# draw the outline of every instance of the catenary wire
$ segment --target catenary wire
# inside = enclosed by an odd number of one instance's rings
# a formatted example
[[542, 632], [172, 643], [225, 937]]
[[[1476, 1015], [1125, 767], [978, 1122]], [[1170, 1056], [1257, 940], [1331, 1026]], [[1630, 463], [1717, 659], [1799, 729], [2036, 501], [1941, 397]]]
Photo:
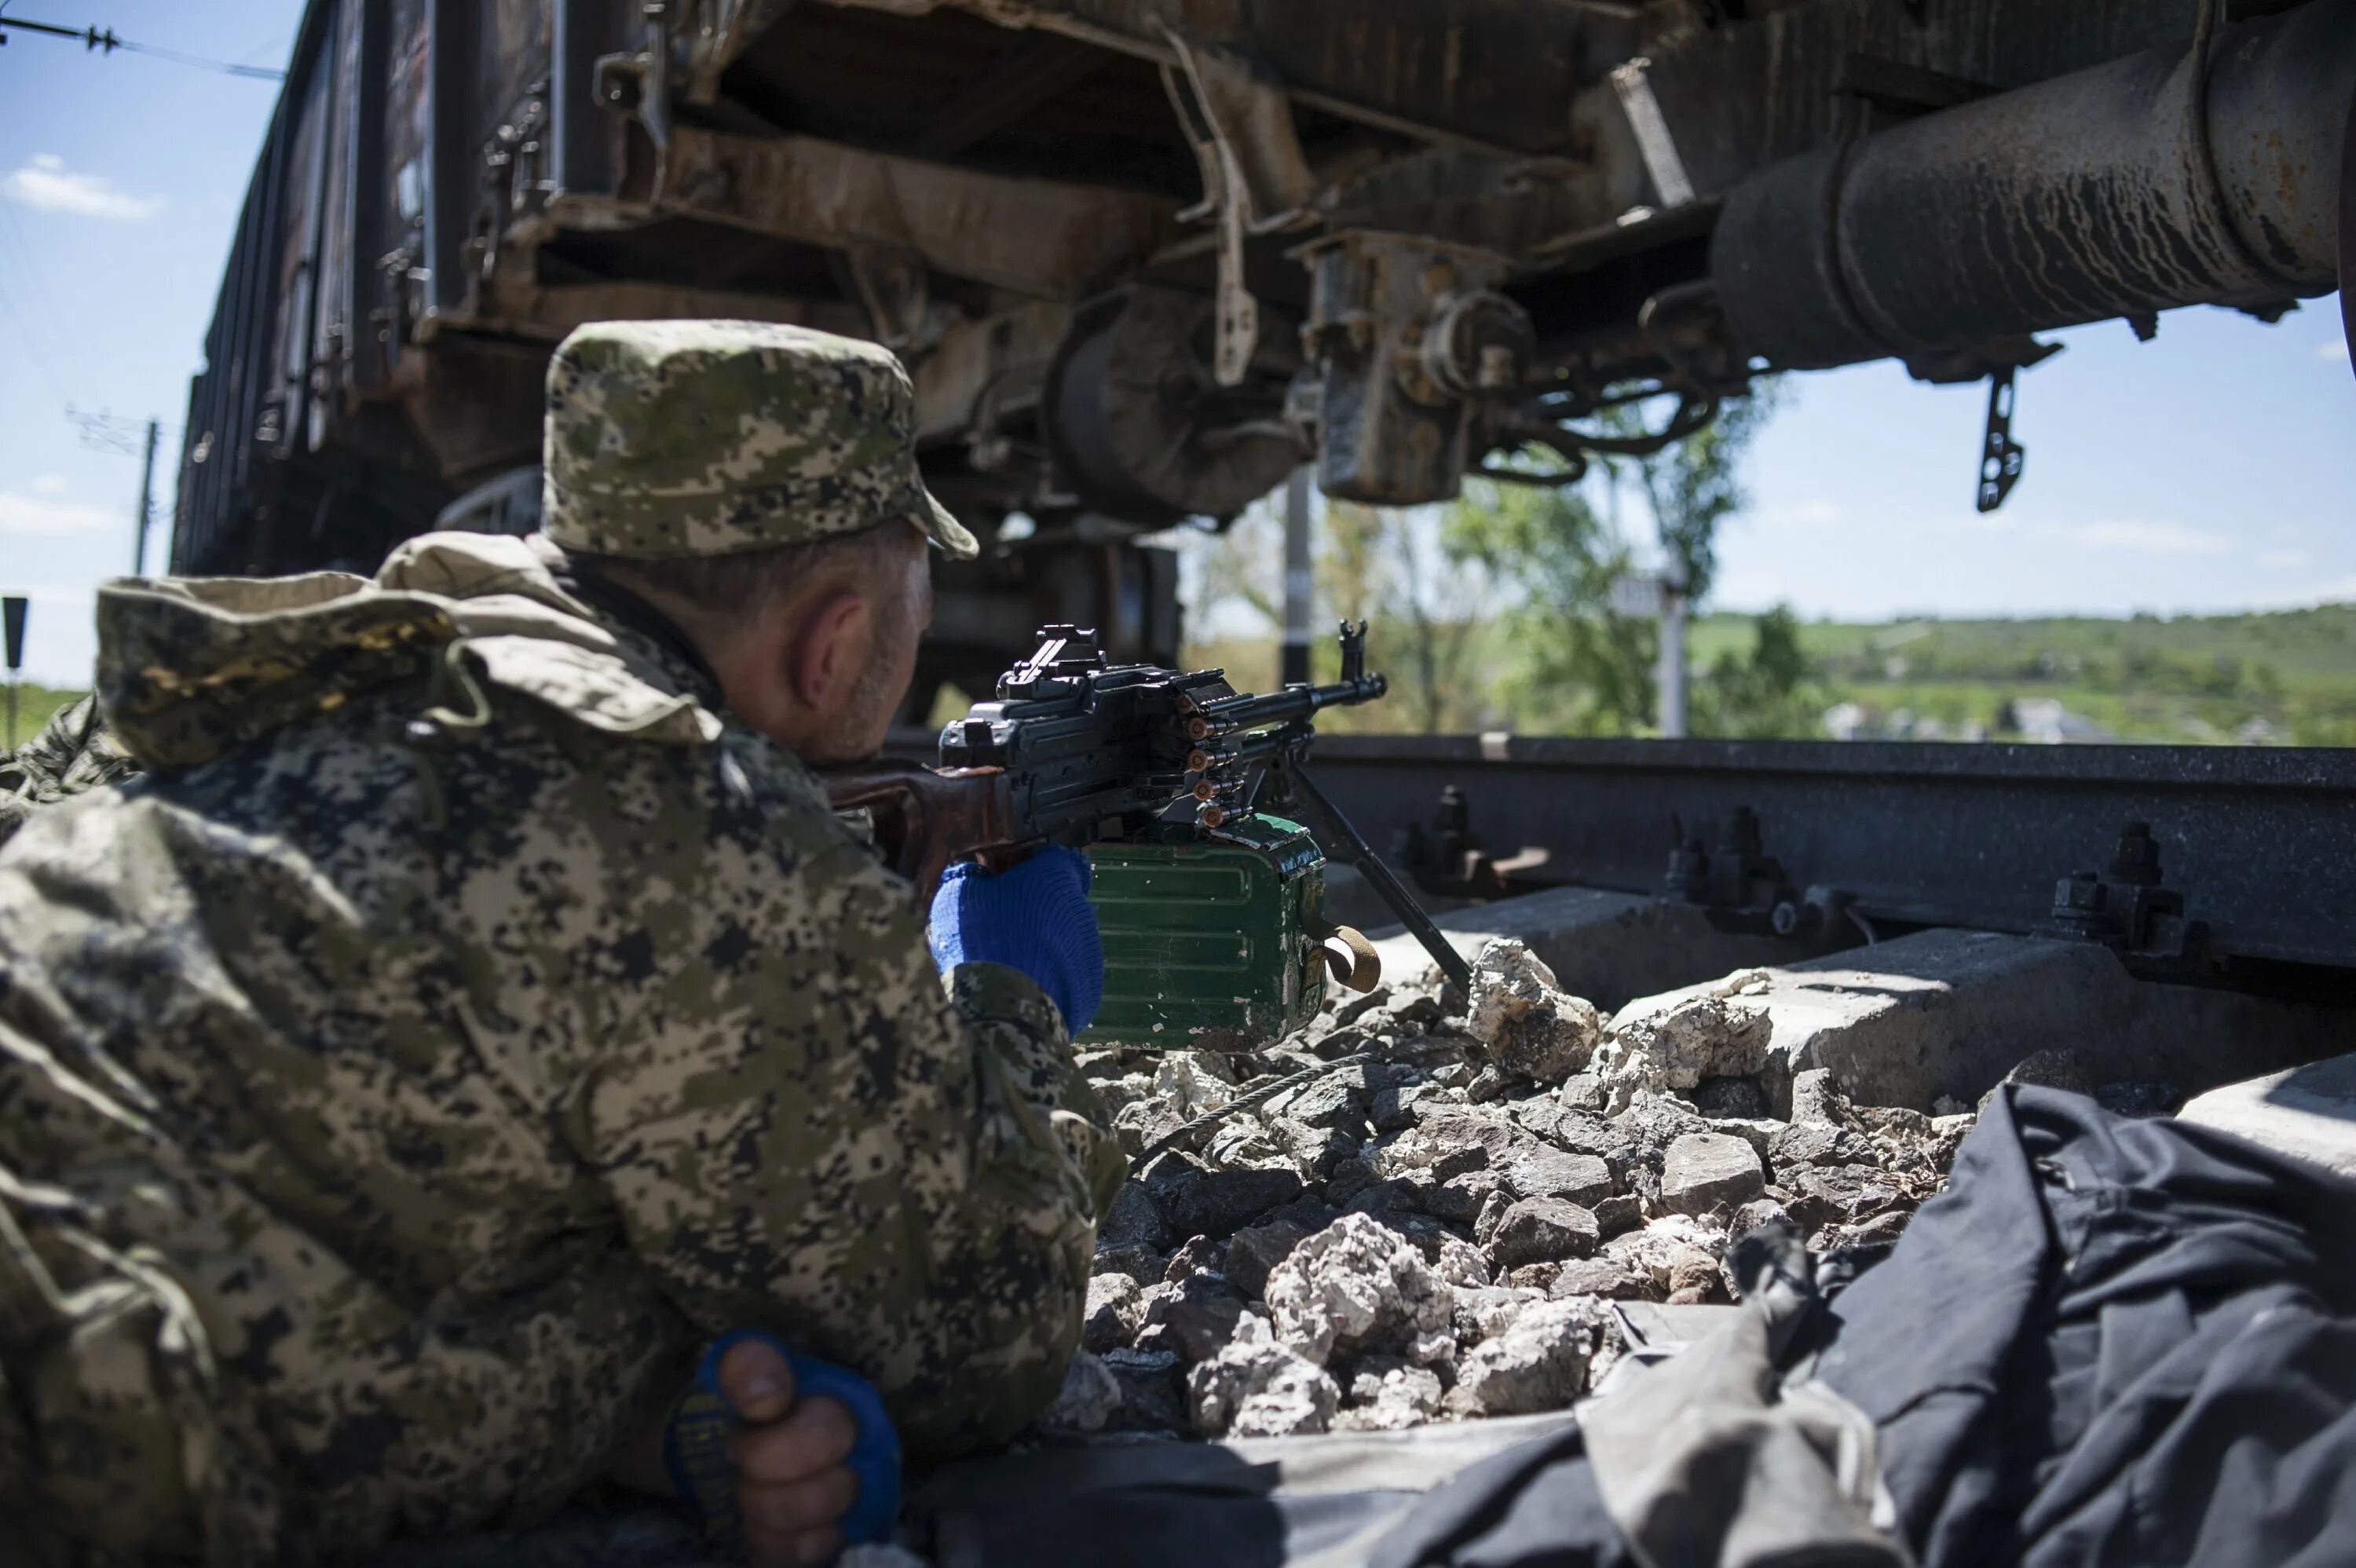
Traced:
[[158, 46], [147, 45], [120, 38], [111, 27], [102, 29], [94, 26], [80, 28], [0, 14], [0, 37], [9, 29], [82, 42], [86, 50], [110, 54], [119, 49], [231, 76], [276, 82], [285, 80], [283, 70], [196, 56]]

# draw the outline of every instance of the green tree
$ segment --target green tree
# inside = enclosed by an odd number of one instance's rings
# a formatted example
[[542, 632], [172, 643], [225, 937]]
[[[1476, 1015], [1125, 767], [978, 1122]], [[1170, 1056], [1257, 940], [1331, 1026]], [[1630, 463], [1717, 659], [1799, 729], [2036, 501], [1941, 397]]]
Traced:
[[[1713, 588], [1718, 563], [1717, 533], [1723, 521], [1747, 507], [1749, 496], [1740, 482], [1740, 464], [1779, 401], [1776, 383], [1762, 381], [1751, 395], [1727, 402], [1711, 424], [1656, 453], [1645, 456], [1608, 459], [1604, 465], [1611, 483], [1630, 482], [1646, 502], [1663, 553], [1681, 566], [1688, 599], [1698, 606]], [[1634, 411], [1626, 411], [1613, 422], [1632, 432], [1637, 427]]]
[[1475, 634], [1481, 630], [1488, 597], [1487, 573], [1479, 561], [1450, 556], [1430, 520], [1397, 516], [1389, 542], [1397, 589], [1383, 641], [1386, 667], [1398, 667], [1412, 721], [1424, 734], [1486, 727], [1493, 707], [1472, 664]]
[[[1485, 690], [1470, 667], [1485, 603], [1484, 576], [1477, 563], [1449, 558], [1440, 548], [1430, 514], [1382, 509], [1344, 502], [1323, 503], [1315, 525], [1312, 676], [1330, 680], [1337, 672], [1338, 651], [1331, 633], [1336, 620], [1369, 621], [1372, 665], [1392, 676], [1394, 697], [1373, 709], [1336, 710], [1320, 721], [1334, 729], [1415, 730], [1429, 733], [1474, 726], [1490, 713]], [[1183, 546], [1195, 552], [1200, 587], [1190, 612], [1195, 625], [1205, 624], [1222, 603], [1240, 604], [1272, 639], [1281, 630], [1282, 524], [1279, 503], [1255, 505], [1221, 534], [1198, 538]], [[1207, 645], [1195, 648], [1188, 656], [1214, 656]], [[1233, 658], [1236, 651], [1223, 645], [1215, 656]]]
[[1476, 562], [1494, 581], [1513, 585], [1516, 600], [1505, 613], [1518, 661], [1505, 676], [1503, 695], [1519, 727], [1546, 727], [1577, 734], [1619, 734], [1638, 731], [1653, 723], [1655, 693], [1652, 674], [1658, 635], [1651, 619], [1621, 615], [1609, 605], [1612, 584], [1629, 571], [1630, 548], [1580, 489], [1483, 485], [1450, 510], [1442, 528], [1446, 551], [1459, 562]]
[[1691, 717], [1694, 734], [1734, 738], [1805, 738], [1817, 733], [1825, 700], [1822, 691], [1811, 682], [1808, 660], [1800, 644], [1800, 620], [1788, 606], [1778, 605], [1754, 622], [1754, 645], [1746, 656], [1722, 651], [1692, 692]]
[[1387, 598], [1390, 587], [1387, 543], [1392, 515], [1360, 504], [1328, 501], [1312, 523], [1312, 557], [1317, 577], [1315, 596], [1322, 620], [1365, 621], [1372, 609]]
[[[1444, 536], [1452, 555], [1481, 563], [1515, 601], [1509, 612], [1519, 664], [1504, 683], [1518, 723], [1596, 734], [1641, 732], [1655, 723], [1658, 629], [1652, 618], [1622, 615], [1612, 608], [1612, 585], [1632, 570], [1634, 551], [1614, 521], [1623, 493], [1642, 500], [1663, 554], [1681, 571], [1689, 602], [1699, 604], [1715, 582], [1719, 528], [1748, 502], [1738, 474], [1741, 459], [1774, 406], [1772, 384], [1762, 384], [1756, 394], [1726, 404], [1715, 422], [1655, 453], [1600, 459], [1584, 482], [1558, 489], [1493, 484], [1472, 485], [1449, 516]], [[1745, 675], [1727, 688], [1713, 722], [1738, 723], [1727, 703], [1769, 687]], [[1604, 421], [1608, 432], [1627, 437], [1640, 433], [1646, 413], [1633, 407], [1613, 411]]]
[[1283, 533], [1280, 502], [1266, 499], [1253, 504], [1217, 534], [1180, 536], [1182, 551], [1194, 556], [1200, 574], [1200, 586], [1189, 613], [1192, 620], [1206, 620], [1220, 605], [1232, 600], [1248, 607], [1271, 629], [1280, 628]]
[[[1438, 546], [1434, 520], [1428, 512], [1376, 508], [1347, 502], [1329, 502], [1323, 507], [1318, 539], [1318, 599], [1327, 625], [1335, 618], [1370, 623], [1370, 658], [1393, 679], [1394, 699], [1379, 716], [1382, 729], [1410, 728], [1427, 733], [1473, 726], [1487, 707], [1470, 664], [1472, 635], [1479, 627], [1485, 574], [1476, 561], [1449, 559]], [[1322, 636], [1312, 660], [1320, 679], [1335, 673], [1336, 649]]]

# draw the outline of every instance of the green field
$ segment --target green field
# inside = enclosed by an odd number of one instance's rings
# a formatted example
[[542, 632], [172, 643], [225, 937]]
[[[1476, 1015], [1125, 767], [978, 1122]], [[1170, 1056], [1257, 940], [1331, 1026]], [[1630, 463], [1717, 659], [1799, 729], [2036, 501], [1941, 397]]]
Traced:
[[[83, 693], [79, 691], [59, 690], [26, 683], [19, 689], [15, 741], [20, 743], [35, 735], [55, 712], [80, 698]], [[5, 741], [5, 732], [0, 732], [0, 741]]]
[[[2174, 742], [2356, 744], [2356, 604], [2298, 611], [2209, 617], [1959, 621], [1925, 620], [1879, 625], [1815, 624], [1801, 630], [1812, 677], [1831, 702], [1852, 701], [1885, 723], [1901, 710], [1937, 720], [1950, 732], [1973, 722], [1995, 731], [2003, 709], [2034, 699], [2057, 701], [2109, 738]], [[1746, 617], [1712, 616], [1695, 629], [1694, 665], [1705, 668], [1719, 649], [1746, 646], [1751, 633]]]
[[[1797, 739], [1823, 735], [1822, 714], [1853, 703], [1858, 736], [2019, 738], [2021, 720], [2057, 704], [2069, 716], [2072, 738], [2186, 743], [2356, 745], [2356, 604], [2297, 611], [2220, 616], [1908, 621], [1895, 624], [1805, 623], [1799, 635], [1808, 670], [1797, 709], [1812, 718], [1785, 729]], [[1518, 722], [1506, 681], [1517, 651], [1501, 626], [1472, 628], [1464, 675], [1443, 696], [1444, 729], [1536, 728]], [[1689, 667], [1699, 679], [1723, 655], [1746, 656], [1756, 639], [1752, 616], [1720, 613], [1697, 619], [1690, 629]], [[1395, 649], [1387, 656], [1378, 634], [1374, 663], [1393, 674], [1395, 696], [1375, 709], [1320, 720], [1335, 730], [1421, 728], [1408, 716], [1414, 683]], [[1239, 685], [1260, 686], [1274, 676], [1273, 640], [1227, 639], [1187, 649], [1188, 660], [1226, 665]]]
[[[2356, 604], [2232, 616], [1909, 621], [1896, 624], [1807, 623], [1800, 630], [1808, 674], [1794, 711], [1815, 717], [1853, 704], [1857, 736], [2019, 738], [2021, 716], [2052, 703], [2078, 721], [2072, 738], [2186, 743], [2356, 745]], [[1458, 676], [1427, 701], [1403, 653], [1376, 639], [1373, 664], [1393, 675], [1393, 695], [1378, 705], [1323, 715], [1320, 726], [1333, 731], [1418, 731], [1436, 709], [1439, 730], [1537, 729], [1515, 710], [1507, 677], [1518, 652], [1502, 625], [1469, 627]], [[1275, 683], [1277, 656], [1274, 638], [1228, 638], [1188, 646], [1189, 667], [1224, 666], [1239, 688], [1264, 689]], [[1700, 678], [1723, 655], [1744, 656], [1756, 637], [1752, 617], [1721, 613], [1698, 619], [1691, 628], [1689, 666]], [[78, 693], [29, 686], [22, 688], [17, 738], [27, 738]], [[1325, 644], [1316, 649], [1317, 678], [1333, 679], [1335, 653]], [[1825, 734], [1818, 716], [1788, 726], [1794, 739]]]

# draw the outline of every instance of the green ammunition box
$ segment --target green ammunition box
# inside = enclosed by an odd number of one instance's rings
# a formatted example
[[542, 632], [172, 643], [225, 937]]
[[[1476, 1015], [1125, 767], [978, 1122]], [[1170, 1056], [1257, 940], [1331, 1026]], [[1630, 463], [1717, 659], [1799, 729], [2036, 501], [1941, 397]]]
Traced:
[[1082, 1042], [1239, 1051], [1258, 1049], [1305, 1025], [1323, 1002], [1327, 976], [1315, 933], [1328, 930], [1322, 914], [1323, 858], [1307, 830], [1280, 817], [1236, 817], [1206, 837], [1189, 826], [1157, 827], [1155, 837], [1092, 846], [1093, 890], [1106, 962], [1105, 994], [1094, 1024], [1078, 1038]]

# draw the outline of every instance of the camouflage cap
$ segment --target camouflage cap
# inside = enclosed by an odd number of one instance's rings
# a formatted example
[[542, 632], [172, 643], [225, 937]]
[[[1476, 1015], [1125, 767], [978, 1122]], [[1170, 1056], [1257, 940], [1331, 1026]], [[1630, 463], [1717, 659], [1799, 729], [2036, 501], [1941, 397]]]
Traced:
[[915, 389], [895, 356], [876, 345], [788, 325], [725, 320], [600, 321], [574, 330], [557, 348], [548, 371], [542, 528], [557, 544], [584, 551], [644, 559], [726, 554], [851, 534], [898, 517], [911, 521], [953, 558], [976, 556], [977, 540], [925, 487], [915, 458]]

